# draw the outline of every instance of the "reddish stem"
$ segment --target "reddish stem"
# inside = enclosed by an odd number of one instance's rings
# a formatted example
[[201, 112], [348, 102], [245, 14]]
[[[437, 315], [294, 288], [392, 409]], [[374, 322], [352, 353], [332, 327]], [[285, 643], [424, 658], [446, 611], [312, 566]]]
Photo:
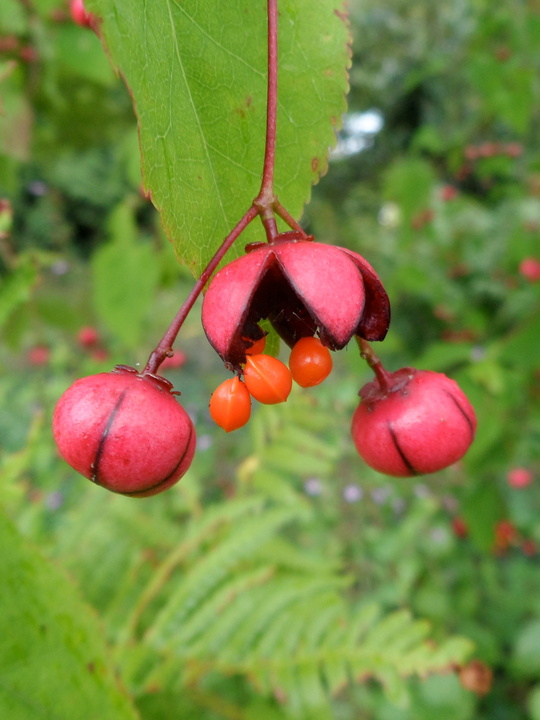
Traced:
[[276, 142], [277, 116], [277, 87], [278, 65], [278, 25], [277, 0], [268, 0], [267, 5], [268, 27], [267, 62], [268, 71], [267, 80], [266, 136], [265, 141], [265, 151], [261, 187], [258, 195], [252, 203], [258, 208], [261, 219], [266, 231], [268, 241], [273, 240], [278, 233], [278, 229], [273, 210], [273, 205], [275, 200], [274, 189], [274, 177]]
[[381, 361], [369, 344], [365, 339], [356, 336], [356, 340], [360, 350], [360, 355], [367, 363], [373, 371], [383, 393], [389, 392], [391, 387], [391, 373], [384, 368]]
[[151, 354], [143, 372], [155, 374], [163, 360], [172, 353], [172, 346], [183, 323], [208, 280], [230, 247], [252, 220], [259, 214], [266, 232], [267, 240], [272, 241], [279, 234], [275, 214], [282, 218], [292, 229], [305, 233], [296, 220], [281, 206], [274, 194], [274, 176], [276, 145], [277, 107], [278, 45], [278, 19], [277, 0], [267, 0], [268, 28], [268, 68], [265, 151], [261, 186], [259, 193], [252, 203], [251, 207], [226, 238], [197, 281], [160, 342]]
[[273, 208], [276, 214], [283, 220], [294, 230], [301, 232], [304, 236], [309, 237], [305, 231], [301, 226], [285, 208], [279, 202], [276, 197], [273, 204]]
[[268, 66], [267, 89], [266, 132], [265, 155], [261, 191], [261, 195], [267, 192], [273, 197], [274, 189], [274, 177], [276, 142], [277, 120], [277, 86], [278, 64], [278, 23], [277, 0], [268, 0], [267, 10], [268, 18]]
[[234, 242], [258, 213], [257, 207], [252, 206], [225, 239], [218, 250], [214, 255], [197, 281], [176, 315], [162, 339], [149, 358], [143, 373], [156, 373], [161, 364], [171, 353], [173, 344], [181, 327], [209, 278]]

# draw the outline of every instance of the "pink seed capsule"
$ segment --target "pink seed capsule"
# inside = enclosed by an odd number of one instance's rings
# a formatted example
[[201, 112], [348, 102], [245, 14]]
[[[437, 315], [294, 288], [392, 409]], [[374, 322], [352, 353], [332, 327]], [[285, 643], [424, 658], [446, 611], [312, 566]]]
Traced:
[[233, 260], [218, 271], [209, 284], [202, 303], [202, 324], [210, 343], [228, 367], [240, 373], [246, 360], [246, 338], [258, 339], [260, 335], [255, 333], [261, 319], [267, 319], [280, 337], [292, 348], [301, 338], [318, 336], [326, 347], [332, 350], [343, 349], [355, 334], [368, 340], [382, 340], [387, 332], [390, 320], [390, 303], [381, 281], [369, 263], [361, 256], [347, 249], [317, 242], [300, 232], [291, 231], [278, 234], [272, 242], [250, 244], [245, 255]]
[[455, 381], [440, 373], [409, 368], [403, 368], [390, 375], [389, 386], [383, 391], [377, 381], [372, 381], [360, 390], [361, 401], [353, 416], [352, 425], [352, 436], [358, 452], [368, 465], [380, 472], [397, 477], [404, 477], [436, 472], [456, 462], [466, 453], [474, 438], [477, 423], [473, 407]]
[[53, 434], [60, 453], [69, 465], [93, 482], [117, 493], [139, 497], [154, 495], [167, 489], [177, 482], [187, 471], [194, 456], [196, 436], [192, 421], [173, 394], [171, 382], [158, 376], [138, 373], [134, 368], [118, 366], [111, 372], [98, 374], [77, 380], [59, 399], [53, 415]]

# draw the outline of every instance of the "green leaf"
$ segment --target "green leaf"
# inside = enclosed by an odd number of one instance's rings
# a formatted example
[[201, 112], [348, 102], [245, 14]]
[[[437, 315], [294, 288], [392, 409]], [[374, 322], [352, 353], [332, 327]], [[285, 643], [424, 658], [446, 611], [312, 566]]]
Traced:
[[[103, 16], [102, 35], [113, 63], [118, 67], [130, 90], [138, 117], [145, 184], [162, 216], [167, 235], [174, 243], [179, 259], [190, 266], [195, 273], [200, 272], [223, 239], [247, 210], [259, 190], [264, 152], [266, 100], [266, 2], [262, 0], [234, 0], [219, 4], [219, 13], [214, 3], [186, 2], [123, 0], [88, 0], [88, 9]], [[279, 97], [276, 164], [276, 192], [291, 214], [298, 217], [310, 194], [311, 185], [326, 171], [328, 150], [333, 144], [346, 101], [349, 35], [341, 0], [284, 0], [279, 7]], [[261, 228], [249, 227], [238, 247], [261, 238]]]
[[25, 544], [5, 517], [0, 516], [0, 541], [2, 549], [2, 599], [0, 605], [0, 676], [0, 716], [12, 720], [26, 720], [33, 718], [92, 720], [99, 718], [113, 718], [117, 720], [135, 720], [137, 715], [118, 686], [97, 619], [79, 597], [73, 586], [59, 570], [41, 558], [37, 551]]

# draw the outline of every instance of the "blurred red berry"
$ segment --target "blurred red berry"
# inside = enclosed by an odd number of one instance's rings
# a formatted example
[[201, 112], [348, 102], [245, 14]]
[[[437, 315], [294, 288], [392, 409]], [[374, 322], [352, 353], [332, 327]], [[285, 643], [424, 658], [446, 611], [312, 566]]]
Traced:
[[80, 345], [85, 348], [91, 348], [95, 346], [100, 342], [101, 338], [99, 333], [94, 327], [90, 326], [84, 326], [79, 329], [77, 336], [77, 340]]
[[518, 157], [522, 155], [524, 149], [522, 144], [518, 142], [512, 142], [507, 144], [504, 148], [505, 154], [509, 157], [514, 157], [512, 158]]
[[522, 260], [519, 266], [519, 272], [524, 278], [530, 282], [538, 282], [540, 279], [540, 262], [537, 258], [527, 257]]
[[525, 468], [518, 467], [520, 468], [515, 468], [509, 471], [507, 475], [507, 481], [510, 486], [514, 488], [522, 488], [526, 487], [532, 483], [533, 479], [533, 475], [531, 471]]
[[92, 350], [91, 355], [92, 359], [97, 362], [101, 362], [108, 361], [110, 357], [108, 350], [104, 348], [96, 348]]
[[468, 527], [464, 520], [460, 517], [454, 517], [452, 520], [452, 528], [455, 535], [459, 538], [465, 538], [468, 534]]
[[7, 36], [0, 37], [0, 53], [4, 53], [13, 52], [18, 49], [19, 45], [19, 39], [14, 35], [9, 35]]
[[498, 143], [492, 142], [486, 142], [478, 146], [478, 156], [485, 158], [493, 157], [495, 155], [499, 153], [500, 147]]
[[29, 363], [34, 366], [42, 366], [48, 364], [50, 357], [50, 350], [47, 346], [43, 345], [36, 345], [29, 350], [27, 355]]
[[528, 539], [524, 540], [521, 546], [521, 549], [524, 555], [529, 556], [533, 556], [537, 554], [538, 548], [536, 544], [533, 540]]
[[19, 56], [22, 61], [26, 63], [30, 63], [34, 62], [39, 58], [37, 50], [33, 47], [29, 45], [24, 45], [26, 46], [21, 47], [19, 51]]
[[517, 530], [511, 522], [507, 520], [502, 520], [497, 523], [495, 527], [495, 551], [505, 551], [517, 538]]
[[457, 188], [452, 185], [444, 185], [441, 189], [440, 195], [442, 200], [445, 202], [451, 201], [457, 197], [458, 193]]

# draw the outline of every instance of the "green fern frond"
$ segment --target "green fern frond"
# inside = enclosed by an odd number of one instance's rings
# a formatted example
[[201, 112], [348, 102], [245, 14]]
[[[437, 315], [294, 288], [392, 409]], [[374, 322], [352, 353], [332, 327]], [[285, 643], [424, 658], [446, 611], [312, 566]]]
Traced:
[[378, 679], [395, 701], [404, 702], [406, 691], [403, 678], [449, 669], [452, 663], [462, 663], [472, 649], [468, 641], [458, 638], [436, 645], [428, 641], [429, 624], [416, 620], [406, 611], [398, 611], [380, 619], [378, 610], [372, 606], [360, 609], [354, 616], [340, 594], [346, 580], [332, 582], [328, 576], [318, 579], [271, 576], [262, 584], [249, 588], [208, 625], [193, 643], [176, 646], [179, 635], [167, 645], [184, 667], [210, 668], [226, 675], [239, 673], [250, 679], [263, 694], [285, 696], [291, 713], [301, 716], [326, 703], [351, 680], [362, 681], [369, 676]]
[[269, 468], [276, 472], [285, 473], [292, 477], [304, 477], [309, 475], [318, 476], [324, 476], [329, 474], [333, 467], [333, 460], [314, 454], [311, 455], [307, 453], [298, 454], [293, 445], [289, 444], [285, 438], [281, 438], [281, 442], [276, 441], [265, 451], [261, 455], [261, 461]]
[[370, 603], [353, 610], [345, 602], [342, 591], [350, 582], [345, 578], [340, 578], [329, 568], [316, 579], [264, 566], [238, 575], [236, 579], [221, 585], [193, 614], [180, 633], [169, 637], [165, 647], [177, 657], [177, 671], [192, 681], [212, 670], [224, 675], [239, 674], [249, 679], [263, 695], [283, 697], [292, 715], [305, 717], [328, 703], [332, 697], [351, 681], [362, 681], [369, 676], [378, 679], [393, 702], [404, 704], [407, 697], [405, 677], [447, 670], [455, 663], [461, 664], [471, 652], [471, 643], [463, 638], [451, 638], [436, 645], [428, 640], [430, 627], [426, 622], [415, 620], [407, 610], [401, 610], [384, 617], [379, 607]]
[[284, 505], [295, 505], [301, 503], [306, 504], [306, 498], [301, 496], [299, 492], [295, 488], [296, 482], [291, 481], [291, 476], [265, 467], [259, 470], [258, 463], [252, 470], [257, 471], [245, 475], [243, 479], [245, 484], [248, 485], [268, 498]]
[[[303, 478], [313, 474], [326, 481], [334, 476], [342, 454], [339, 440], [317, 435], [318, 424], [327, 427], [329, 406], [296, 393], [286, 408], [259, 408], [252, 421], [257, 450], [241, 464], [236, 497], [204, 507], [197, 495], [192, 503], [180, 503], [177, 513], [148, 510], [114, 498], [104, 513], [101, 498], [79, 509], [74, 523], [62, 538], [65, 555], [72, 551], [73, 569], [108, 613], [104, 616], [118, 632], [118, 658], [132, 687], [141, 692], [145, 687], [175, 682], [189, 688], [209, 677], [240, 676], [256, 688], [261, 697], [283, 699], [283, 713], [301, 718], [330, 717], [330, 700], [346, 686], [370, 678], [378, 680], [395, 703], [406, 703], [408, 677], [443, 671], [463, 662], [471, 651], [471, 644], [463, 638], [451, 638], [433, 643], [430, 625], [403, 609], [388, 615], [378, 603], [353, 604], [359, 589], [343, 571], [343, 543], [321, 524], [318, 506], [298, 489]], [[399, 541], [410, 538], [412, 543], [426, 523], [415, 515], [404, 519]], [[115, 545], [114, 555], [106, 552], [112, 541]]]
[[264, 498], [253, 496], [241, 498], [236, 498], [232, 501], [211, 505], [202, 512], [200, 516], [190, 518], [182, 535], [182, 544], [197, 549], [203, 540], [213, 537], [219, 527], [228, 527], [247, 515], [260, 512], [264, 505]]
[[278, 647], [285, 651], [294, 651], [303, 644], [308, 623], [295, 621], [296, 615], [295, 607], [300, 603], [306, 608], [308, 599], [319, 599], [322, 594], [332, 590], [335, 598], [337, 589], [344, 586], [344, 581], [339, 578], [307, 578], [285, 578], [269, 583], [267, 587], [258, 589], [258, 597], [253, 598], [251, 611], [237, 625], [233, 634], [229, 636], [226, 648], [223, 648], [219, 655], [220, 661], [234, 663], [241, 659], [251, 665], [252, 661], [256, 662], [262, 655], [259, 643], [266, 635], [276, 618], [285, 613], [290, 617], [289, 626], [283, 628], [281, 636], [275, 638], [278, 644], [271, 649], [272, 654]]
[[319, 576], [329, 574], [340, 574], [342, 569], [342, 562], [340, 557], [335, 553], [328, 552], [326, 556], [322, 556], [317, 549], [307, 549], [298, 547], [280, 536], [275, 536], [267, 543], [261, 547], [258, 556], [261, 561], [272, 562], [285, 570], [292, 570], [305, 574], [312, 573]]
[[168, 601], [155, 618], [150, 634], [154, 639], [175, 637], [188, 617], [204, 599], [233, 569], [238, 563], [253, 554], [255, 550], [285, 524], [302, 516], [302, 507], [269, 509], [236, 522], [223, 542], [208, 551], [201, 559], [188, 570], [182, 581], [171, 594]]
[[308, 430], [298, 425], [283, 422], [274, 428], [272, 435], [264, 445], [259, 448], [258, 455], [262, 467], [278, 473], [285, 473], [293, 478], [309, 475], [329, 475], [340, 454], [340, 450], [331, 439], [319, 436]]
[[222, 585], [199, 606], [196, 611], [181, 627], [174, 640], [179, 644], [184, 646], [203, 632], [219, 616], [223, 614], [224, 610], [242, 594], [251, 588], [266, 583], [274, 573], [274, 567], [270, 566], [258, 567], [254, 570], [236, 573], [230, 580]]

